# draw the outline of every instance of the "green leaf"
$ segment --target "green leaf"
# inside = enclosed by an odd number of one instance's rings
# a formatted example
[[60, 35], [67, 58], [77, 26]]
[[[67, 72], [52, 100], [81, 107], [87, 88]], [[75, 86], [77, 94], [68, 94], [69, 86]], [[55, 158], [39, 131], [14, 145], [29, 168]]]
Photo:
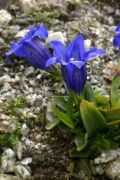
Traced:
[[114, 108], [120, 108], [120, 75], [118, 76], [117, 77], [113, 79], [111, 86], [111, 106]]
[[86, 82], [83, 92], [83, 95], [84, 99], [95, 104], [96, 104], [96, 99], [92, 88], [90, 83], [88, 82]]
[[81, 151], [82, 150], [86, 147], [87, 143], [87, 137], [88, 139], [87, 134], [84, 134], [82, 133], [80, 134], [76, 136], [75, 135], [74, 141], [77, 147], [77, 151]]
[[95, 141], [95, 142], [100, 148], [105, 150], [106, 149], [110, 149], [110, 144], [108, 140], [103, 137], [105, 136], [101, 135], [98, 135]]
[[70, 117], [68, 118], [73, 118], [73, 101], [70, 95], [69, 98], [67, 102], [67, 115]]
[[109, 101], [109, 99], [108, 98], [101, 95], [95, 93], [96, 100], [97, 104], [97, 106], [99, 106], [105, 109], [106, 109], [110, 108]]
[[108, 109], [106, 110], [100, 110], [100, 111], [106, 120], [108, 122], [117, 121], [115, 120], [120, 120], [120, 109]]
[[60, 121], [61, 121], [70, 128], [73, 129], [75, 126], [73, 119], [70, 119], [68, 115], [65, 113], [61, 112], [58, 108], [54, 107], [53, 110], [53, 111]]
[[60, 122], [60, 120], [56, 119], [48, 123], [47, 124], [45, 127], [46, 130], [50, 130], [56, 127]]
[[88, 137], [92, 137], [97, 136], [95, 135], [99, 132], [104, 132], [107, 128], [107, 126], [108, 128], [107, 123], [104, 117], [103, 116], [93, 104], [88, 102], [89, 101], [83, 100], [82, 100], [80, 104], [80, 110], [83, 123], [88, 135]]
[[67, 107], [66, 97], [67, 98], [69, 97], [59, 96], [53, 96], [53, 98], [54, 104], [63, 110], [66, 111]]

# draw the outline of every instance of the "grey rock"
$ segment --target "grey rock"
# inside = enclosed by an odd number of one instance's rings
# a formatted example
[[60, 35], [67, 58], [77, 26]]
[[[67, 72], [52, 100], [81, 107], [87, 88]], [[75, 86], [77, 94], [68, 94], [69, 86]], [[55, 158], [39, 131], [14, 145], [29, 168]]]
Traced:
[[22, 158], [23, 152], [25, 147], [24, 146], [22, 142], [18, 141], [14, 144], [14, 148], [13, 146], [15, 153], [16, 153], [19, 160], [23, 159]]
[[0, 0], [0, 9], [7, 9], [10, 5], [12, 2], [12, 0]]
[[119, 156], [120, 156], [120, 149], [116, 149], [118, 150], [111, 150], [103, 152], [100, 156], [95, 159], [94, 158], [93, 164], [98, 164], [107, 163], [113, 160]]
[[32, 158], [30, 157], [26, 158], [24, 158], [21, 162], [22, 165], [27, 165], [31, 163], [32, 162]]
[[20, 31], [14, 36], [17, 38], [21, 38], [25, 36], [28, 32], [30, 30], [27, 29], [25, 29]]
[[6, 27], [4, 26], [8, 25], [8, 23], [12, 20], [12, 16], [5, 10], [4, 9], [0, 10], [0, 27]]
[[1, 159], [1, 172], [4, 173], [5, 172], [6, 173], [10, 172], [14, 172], [15, 162], [15, 154], [13, 150], [11, 149], [6, 149], [3, 153]]
[[36, 1], [34, 0], [19, 0], [19, 3], [22, 11], [27, 14], [28, 13], [32, 12], [32, 10], [36, 8]]
[[56, 32], [50, 32], [48, 38], [46, 39], [46, 43], [48, 43], [53, 40], [58, 40], [62, 42], [63, 43], [67, 42], [65, 41], [67, 40], [65, 35], [60, 31]]
[[28, 134], [29, 130], [26, 124], [25, 123], [22, 125], [21, 132], [24, 138], [27, 134]]
[[28, 170], [28, 168], [22, 165], [17, 165], [15, 168], [15, 173], [19, 179], [24, 180], [32, 179], [31, 178], [30, 170]]
[[17, 176], [9, 175], [4, 174], [0, 174], [0, 180], [18, 180]]
[[31, 66], [25, 69], [25, 75], [26, 77], [32, 74], [33, 74], [35, 69]]
[[11, 77], [8, 75], [4, 75], [0, 77], [0, 85], [2, 85], [7, 82], [7, 83], [11, 81]]
[[113, 161], [109, 163], [108, 164], [105, 168], [105, 172], [106, 176], [110, 178], [110, 179], [119, 180], [120, 180], [120, 157], [118, 158]]

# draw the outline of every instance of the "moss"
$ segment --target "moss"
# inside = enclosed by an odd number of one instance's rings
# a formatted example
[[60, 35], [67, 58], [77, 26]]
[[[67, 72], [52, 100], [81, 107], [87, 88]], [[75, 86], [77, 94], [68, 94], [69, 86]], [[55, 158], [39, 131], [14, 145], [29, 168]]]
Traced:
[[34, 19], [34, 22], [40, 22], [45, 24], [49, 26], [54, 25], [58, 22], [55, 21], [59, 18], [60, 14], [58, 11], [54, 10], [50, 12], [46, 11], [43, 11], [43, 12], [39, 10], [40, 11], [37, 10], [35, 11], [31, 14], [28, 15]]

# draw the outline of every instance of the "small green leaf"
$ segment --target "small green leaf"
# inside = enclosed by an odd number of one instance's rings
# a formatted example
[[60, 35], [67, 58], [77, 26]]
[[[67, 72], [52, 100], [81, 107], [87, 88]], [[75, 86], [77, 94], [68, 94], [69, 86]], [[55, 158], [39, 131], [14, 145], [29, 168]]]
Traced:
[[69, 98], [67, 102], [67, 110], [66, 108], [67, 112], [67, 115], [71, 118], [73, 118], [73, 101], [70, 95]]
[[87, 134], [80, 134], [76, 136], [75, 137], [74, 141], [77, 147], [77, 151], [81, 151], [82, 150], [86, 147], [87, 143], [87, 137], [88, 139]]
[[82, 100], [80, 104], [80, 110], [83, 123], [88, 135], [88, 137], [90, 137], [97, 136], [95, 135], [99, 132], [104, 132], [107, 128], [107, 126], [108, 128], [107, 123], [104, 117], [103, 116], [93, 104], [88, 102], [89, 101], [83, 100]]
[[86, 82], [83, 92], [83, 95], [84, 99], [95, 104], [96, 104], [96, 99], [92, 88], [90, 83], [88, 82]]
[[53, 100], [56, 106], [57, 106], [63, 110], [66, 111], [67, 107], [66, 100], [64, 99], [69, 97], [59, 96], [53, 96]]
[[120, 75], [118, 76], [117, 77], [113, 79], [111, 87], [111, 106], [114, 108], [120, 108]]
[[100, 110], [100, 111], [105, 118], [107, 122], [112, 122], [113, 121], [120, 120], [120, 109], [108, 109], [106, 110]]
[[98, 94], [95, 94], [97, 105], [98, 106], [103, 108], [106, 109], [110, 108], [109, 101], [109, 99], [108, 98]]
[[60, 122], [58, 119], [56, 119], [48, 123], [45, 127], [46, 130], [50, 130], [56, 127]]
[[73, 119], [70, 119], [66, 113], [61, 112], [58, 108], [54, 107], [53, 110], [53, 111], [60, 121], [61, 121], [70, 128], [73, 129], [75, 126]]

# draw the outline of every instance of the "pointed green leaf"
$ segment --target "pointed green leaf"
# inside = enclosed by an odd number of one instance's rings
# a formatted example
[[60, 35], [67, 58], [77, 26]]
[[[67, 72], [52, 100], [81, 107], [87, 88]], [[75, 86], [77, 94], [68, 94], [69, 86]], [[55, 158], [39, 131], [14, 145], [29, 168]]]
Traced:
[[96, 104], [96, 99], [92, 88], [90, 83], [88, 82], [86, 82], [83, 92], [84, 99], [95, 104]]
[[120, 109], [108, 109], [106, 110], [100, 110], [100, 111], [105, 118], [107, 122], [112, 122], [113, 121], [120, 120]]
[[60, 120], [56, 119], [48, 123], [45, 127], [46, 130], [50, 130], [57, 126], [60, 122]]
[[118, 76], [117, 77], [113, 79], [111, 87], [111, 104], [113, 108], [120, 108], [120, 75]]
[[69, 98], [67, 102], [67, 107], [66, 111], [67, 109], [67, 115], [70, 117], [68, 118], [73, 118], [73, 101], [70, 95]]
[[80, 134], [76, 136], [75, 137], [74, 141], [77, 147], [77, 151], [81, 151], [82, 150], [86, 147], [87, 143], [87, 137], [88, 139], [87, 134]]
[[68, 97], [60, 96], [53, 96], [53, 100], [56, 106], [57, 106], [63, 110], [64, 110], [65, 112], [67, 107], [65, 98], [69, 98]]
[[70, 119], [68, 115], [65, 113], [61, 112], [58, 108], [54, 107], [53, 110], [53, 111], [60, 121], [61, 121], [70, 128], [73, 129], [75, 126], [73, 119]]
[[96, 135], [99, 132], [104, 132], [107, 128], [107, 123], [104, 117], [103, 116], [93, 104], [88, 102], [89, 101], [83, 100], [82, 100], [80, 104], [80, 110], [83, 123], [88, 135], [88, 137], [92, 137]]
[[99, 106], [105, 109], [110, 108], [109, 102], [108, 98], [98, 94], [95, 94], [97, 105], [98, 106]]

